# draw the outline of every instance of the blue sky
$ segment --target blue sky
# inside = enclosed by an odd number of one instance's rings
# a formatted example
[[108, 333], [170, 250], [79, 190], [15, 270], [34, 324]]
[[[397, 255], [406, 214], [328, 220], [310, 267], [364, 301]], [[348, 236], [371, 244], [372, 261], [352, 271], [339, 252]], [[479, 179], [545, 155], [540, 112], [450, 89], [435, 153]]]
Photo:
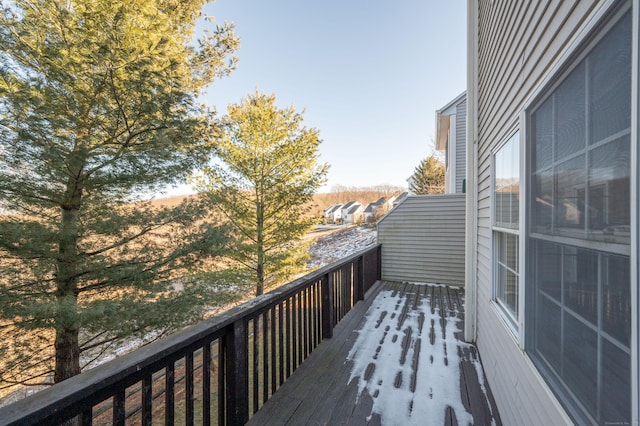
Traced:
[[368, 186], [386, 183], [403, 186], [421, 159], [429, 155], [435, 134], [435, 111], [464, 91], [466, 82], [466, 0], [402, 0], [393, 2], [378, 0], [336, 0], [314, 1], [288, 0], [218, 0], [204, 8], [204, 13], [215, 17], [215, 22], [234, 22], [240, 41], [238, 68], [228, 77], [214, 82], [204, 99], [208, 104], [216, 106], [219, 114], [225, 114], [227, 104], [238, 102], [257, 87], [261, 92], [274, 93], [280, 107], [292, 105], [299, 111], [304, 109], [305, 125], [319, 129], [321, 138], [321, 161], [331, 164], [325, 191], [338, 184], [349, 186]]

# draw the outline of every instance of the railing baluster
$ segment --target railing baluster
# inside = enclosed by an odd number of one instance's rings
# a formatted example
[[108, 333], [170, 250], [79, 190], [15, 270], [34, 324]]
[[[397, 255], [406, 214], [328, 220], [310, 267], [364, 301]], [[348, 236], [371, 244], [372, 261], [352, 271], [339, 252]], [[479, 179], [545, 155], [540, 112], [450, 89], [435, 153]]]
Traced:
[[173, 425], [174, 421], [174, 417], [175, 383], [175, 370], [174, 363], [172, 362], [165, 368], [165, 425]]
[[118, 426], [123, 426], [125, 421], [125, 391], [124, 387], [120, 387], [116, 392], [113, 397], [113, 425]]
[[345, 279], [345, 284], [344, 288], [345, 294], [345, 301], [343, 313], [343, 318], [350, 309], [351, 305], [351, 291], [352, 285], [351, 274], [352, 264], [348, 264], [344, 269]]
[[357, 293], [357, 301], [364, 300], [366, 290], [365, 289], [364, 265], [364, 256], [360, 256], [357, 261], [356, 271]]
[[252, 320], [253, 326], [253, 372], [252, 376], [253, 384], [253, 413], [257, 412], [259, 407], [259, 341], [260, 343], [259, 334], [259, 328], [258, 324], [259, 320], [259, 317], [257, 317]]
[[268, 312], [262, 313], [263, 328], [263, 333], [262, 337], [263, 347], [262, 357], [263, 363], [263, 372], [262, 376], [263, 382], [263, 404], [268, 400], [269, 390], [269, 367], [268, 362], [269, 358], [268, 343], [269, 345], [268, 332], [268, 320], [269, 322]]
[[284, 341], [285, 331], [283, 327], [284, 321], [283, 317], [284, 313], [284, 305], [281, 301], [278, 306], [278, 327], [279, 331], [278, 335], [279, 343], [279, 356], [278, 360], [279, 372], [279, 379], [278, 386], [282, 385], [284, 381], [284, 362], [285, 358], [284, 345]]
[[226, 404], [227, 408], [227, 415], [226, 422], [233, 424], [245, 424], [248, 420], [249, 407], [248, 404], [248, 370], [246, 320], [242, 318], [235, 321], [229, 333], [224, 338], [229, 339], [229, 343], [225, 343], [226, 368], [227, 398]]
[[193, 352], [189, 351], [185, 357], [185, 391], [186, 413], [186, 422], [187, 426], [193, 425], [195, 420], [194, 415], [194, 363]]
[[298, 337], [298, 360], [297, 364], [298, 366], [302, 363], [303, 357], [303, 325], [304, 323], [303, 318], [302, 303], [303, 305], [302, 291], [297, 293], [298, 324], [296, 324]]
[[339, 318], [338, 322], [341, 321], [344, 315], [344, 311], [346, 302], [345, 292], [346, 282], [345, 265], [339, 269], [340, 281], [340, 289], [339, 287], [340, 295], [340, 303]]
[[152, 420], [152, 375], [153, 374], [149, 373], [144, 376], [142, 384], [142, 423], [146, 425], [151, 424]]
[[311, 290], [311, 307], [312, 329], [312, 336], [311, 343], [312, 341], [311, 347], [313, 351], [317, 347], [317, 331], [316, 308], [316, 284], [318, 283], [313, 283], [310, 288]]
[[206, 343], [203, 348], [202, 358], [203, 356], [202, 369], [202, 421], [204, 426], [209, 426], [211, 422], [211, 371], [211, 343]]
[[354, 303], [353, 301], [354, 289], [354, 283], [355, 285], [353, 270], [353, 263], [348, 265], [346, 273], [348, 278], [348, 284], [346, 288], [347, 292], [347, 298], [348, 302], [346, 307], [345, 314], [350, 310]]
[[326, 276], [322, 278], [321, 283], [322, 309], [322, 339], [332, 338], [333, 334], [334, 318], [334, 308], [333, 275], [330, 271]]
[[312, 352], [313, 348], [313, 323], [312, 300], [312, 286], [307, 287], [307, 313], [308, 323], [307, 327], [308, 333], [308, 343], [309, 341], [308, 348], [307, 357]]
[[340, 285], [340, 276], [338, 275], [338, 271], [331, 272], [331, 276], [333, 279], [333, 285], [331, 286], [331, 290], [333, 293], [333, 326], [335, 327], [338, 322], [338, 317], [340, 309], [340, 291], [339, 293]]
[[308, 352], [308, 303], [307, 298], [308, 288], [304, 288], [301, 293], [301, 301], [303, 309], [302, 314], [302, 325], [301, 325], [303, 340], [303, 345], [302, 360], [306, 359]]
[[82, 412], [81, 417], [81, 425], [84, 426], [91, 426], [93, 423], [93, 411], [91, 408]]
[[286, 377], [288, 378], [291, 374], [291, 364], [293, 348], [295, 344], [294, 338], [292, 339], [293, 334], [291, 328], [291, 316], [292, 312], [291, 307], [291, 298], [287, 298], [286, 303], [286, 366]]
[[225, 340], [223, 336], [218, 339], [218, 349], [217, 353], [218, 357], [218, 367], [217, 371], [218, 377], [218, 425], [226, 425], [226, 415], [227, 411], [226, 400], [229, 391], [226, 385], [226, 376], [227, 372], [226, 357]]
[[271, 370], [271, 395], [275, 392], [277, 385], [276, 357], [276, 331], [277, 327], [276, 314], [276, 308], [275, 306], [271, 308], [270, 330], [271, 346], [271, 364], [270, 362]]
[[378, 245], [376, 249], [376, 277], [375, 275], [376, 280], [381, 280], [382, 278], [382, 246]]
[[297, 306], [296, 302], [297, 294], [294, 294], [291, 298], [292, 320], [291, 328], [292, 338], [291, 352], [292, 354], [292, 371], [295, 371], [297, 367], [297, 349], [298, 345], [297, 332]]

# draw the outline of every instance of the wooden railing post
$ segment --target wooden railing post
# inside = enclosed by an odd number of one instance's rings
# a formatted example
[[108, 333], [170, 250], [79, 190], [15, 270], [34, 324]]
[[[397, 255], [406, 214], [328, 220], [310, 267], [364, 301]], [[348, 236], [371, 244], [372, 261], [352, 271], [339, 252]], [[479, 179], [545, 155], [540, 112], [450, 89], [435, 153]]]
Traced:
[[364, 254], [357, 259], [356, 265], [356, 301], [360, 300], [364, 300], [365, 294], [365, 288], [364, 265]]
[[223, 337], [228, 340], [225, 346], [226, 368], [226, 394], [227, 424], [245, 424], [249, 419], [249, 401], [248, 397], [249, 393], [248, 382], [248, 342], [247, 329], [244, 318], [235, 321], [231, 328], [231, 332]]
[[376, 280], [381, 280], [382, 278], [382, 247], [380, 244], [377, 248], [376, 253], [376, 261], [377, 271]]
[[322, 313], [322, 338], [325, 339], [333, 337], [334, 319], [334, 311], [333, 282], [333, 273], [330, 272], [322, 278], [321, 283]]

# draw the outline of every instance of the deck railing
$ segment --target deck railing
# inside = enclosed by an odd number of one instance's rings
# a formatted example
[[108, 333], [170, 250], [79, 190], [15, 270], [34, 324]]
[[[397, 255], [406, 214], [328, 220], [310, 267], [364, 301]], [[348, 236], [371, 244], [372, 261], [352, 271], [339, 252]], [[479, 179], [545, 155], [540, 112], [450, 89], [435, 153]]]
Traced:
[[202, 322], [65, 381], [15, 403], [0, 409], [0, 424], [40, 424], [52, 425], [67, 422], [74, 424], [175, 424], [244, 424], [269, 398], [323, 339], [332, 337], [334, 327], [380, 277], [381, 251], [378, 245], [325, 267], [206, 321]]

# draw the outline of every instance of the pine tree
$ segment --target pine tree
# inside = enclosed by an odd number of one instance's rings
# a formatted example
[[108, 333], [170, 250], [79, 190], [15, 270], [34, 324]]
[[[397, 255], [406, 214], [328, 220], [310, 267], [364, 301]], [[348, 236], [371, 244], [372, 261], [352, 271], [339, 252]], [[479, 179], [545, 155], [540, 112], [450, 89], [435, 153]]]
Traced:
[[305, 258], [305, 251], [298, 239], [308, 231], [314, 220], [306, 211], [314, 193], [324, 182], [328, 166], [317, 164], [318, 150], [320, 142], [318, 130], [302, 127], [303, 117], [291, 107], [280, 109], [276, 106], [275, 96], [256, 92], [238, 103], [228, 107], [228, 114], [224, 119], [224, 131], [221, 139], [216, 145], [217, 157], [222, 161], [206, 169], [198, 184], [199, 188], [207, 193], [214, 205], [222, 211], [235, 230], [236, 242], [232, 257], [253, 274], [257, 296], [262, 294], [265, 288], [277, 282], [281, 282], [299, 269]]
[[191, 201], [174, 208], [152, 208], [149, 203], [131, 203], [184, 178], [185, 173], [207, 160], [213, 134], [211, 114], [195, 100], [208, 84], [231, 71], [238, 42], [231, 26], [225, 24], [203, 35], [194, 45], [194, 27], [205, 1], [149, 0], [16, 0], [0, 4], [0, 212], [0, 315], [2, 335], [0, 339], [0, 389], [16, 383], [38, 384], [58, 382], [81, 372], [81, 367], [118, 339], [154, 330], [163, 334], [200, 315], [204, 298], [195, 284], [181, 278], [202, 257], [216, 251], [223, 242], [221, 229], [203, 220], [206, 211], [201, 202]]
[[444, 193], [444, 187], [445, 167], [433, 154], [421, 161], [419, 165], [415, 168], [410, 185], [410, 190], [417, 195], [430, 194], [439, 194]]

